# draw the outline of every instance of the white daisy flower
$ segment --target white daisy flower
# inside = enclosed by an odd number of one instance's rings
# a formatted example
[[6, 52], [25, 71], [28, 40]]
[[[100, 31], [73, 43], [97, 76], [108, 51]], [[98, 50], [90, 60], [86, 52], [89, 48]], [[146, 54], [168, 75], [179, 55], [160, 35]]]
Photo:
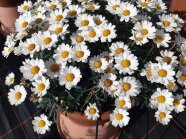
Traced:
[[171, 41], [171, 37], [169, 33], [165, 33], [163, 29], [159, 30], [157, 30], [156, 33], [155, 37], [153, 41], [154, 41], [154, 44], [155, 42], [158, 48], [161, 46], [165, 47], [169, 47], [169, 44], [167, 44], [171, 42], [170, 39]]
[[9, 46], [11, 47], [7, 46], [9, 47], [4, 47], [3, 52], [2, 50], [2, 55], [6, 58], [13, 52], [14, 48], [14, 47]]
[[79, 29], [80, 30], [87, 30], [90, 26], [94, 26], [95, 25], [93, 19], [94, 18], [90, 15], [86, 14], [80, 14], [82, 15], [78, 15], [76, 21], [75, 20], [75, 24]]
[[159, 16], [160, 22], [157, 23], [157, 25], [159, 25], [168, 32], [170, 32], [174, 31], [177, 26], [177, 25], [174, 21], [171, 15], [166, 15], [164, 14]]
[[181, 52], [182, 55], [185, 56], [186, 56], [186, 40], [185, 43], [181, 44], [180, 48]]
[[78, 68], [70, 66], [71, 67], [64, 67], [63, 70], [62, 69], [59, 75], [59, 83], [61, 86], [65, 85], [65, 87], [69, 90], [74, 86], [76, 86], [82, 77], [80, 70]]
[[27, 40], [23, 42], [21, 41], [20, 40], [19, 47], [21, 47], [22, 53], [22, 54], [26, 55], [30, 55], [32, 58], [35, 52], [39, 52], [40, 48], [40, 46], [39, 46], [36, 38], [34, 37], [30, 38], [26, 39]]
[[144, 65], [144, 70], [143, 68], [140, 74], [142, 76], [146, 76], [147, 80], [152, 82], [153, 83], [155, 79], [154, 75], [155, 76], [154, 68], [155, 70], [157, 68], [157, 64], [155, 63], [149, 62]]
[[56, 50], [55, 51], [55, 55], [54, 53], [53, 57], [56, 61], [58, 63], [63, 65], [67, 63], [67, 61], [70, 61], [73, 56], [72, 48], [67, 44], [61, 44], [61, 46], [60, 44]]
[[162, 63], [164, 64], [158, 63], [157, 68], [156, 70], [155, 68], [155, 79], [157, 83], [159, 83], [163, 84], [168, 82], [174, 80], [175, 71], [174, 71], [172, 66], [167, 64], [168, 63]]
[[150, 39], [153, 39], [155, 36], [156, 29], [155, 28], [152, 24], [152, 22], [146, 21], [140, 21], [142, 22], [137, 22], [134, 26], [133, 30], [138, 34], [139, 34], [143, 37], [146, 37]]
[[181, 56], [179, 64], [183, 71], [186, 72], [186, 56]]
[[134, 18], [137, 14], [138, 12], [136, 7], [132, 4], [128, 2], [122, 2], [118, 8], [117, 9], [117, 13], [120, 17], [120, 21], [130, 22], [129, 21], [129, 20]]
[[172, 115], [169, 114], [172, 112], [166, 109], [160, 109], [155, 113], [156, 121], [157, 121], [164, 125], [168, 125], [168, 122], [169, 124], [171, 117], [172, 119]]
[[107, 42], [105, 41], [111, 42], [112, 39], [116, 38], [117, 34], [116, 33], [116, 28], [115, 30], [116, 26], [111, 24], [111, 23], [107, 24], [106, 24], [102, 26], [100, 26], [101, 36], [100, 40], [101, 38], [101, 42]]
[[176, 75], [177, 79], [177, 81], [181, 86], [185, 86], [184, 85], [186, 81], [186, 73], [182, 72], [183, 71], [178, 71]]
[[45, 73], [46, 73], [47, 70], [45, 68], [44, 61], [41, 59], [27, 59], [23, 62], [23, 66], [20, 67], [20, 70], [23, 74], [24, 78], [32, 81], [35, 79], [38, 79], [36, 78], [40, 77]]
[[43, 32], [41, 33], [40, 31], [37, 35], [36, 33], [38, 44], [40, 45], [41, 49], [41, 50], [45, 50], [46, 49], [51, 50], [51, 47], [56, 47], [56, 44], [55, 44], [57, 41], [57, 35], [53, 34], [48, 31]]
[[165, 63], [172, 65], [174, 67], [176, 67], [178, 63], [177, 58], [177, 56], [175, 56], [174, 52], [166, 50], [162, 51], [164, 50], [160, 51], [161, 57], [157, 56], [156, 59], [158, 62], [162, 64]]
[[69, 17], [73, 18], [74, 17], [75, 17], [84, 11], [83, 10], [79, 5], [69, 5], [68, 8], [68, 13], [67, 13]]
[[115, 127], [119, 126], [121, 128], [127, 125], [130, 119], [129, 114], [126, 110], [118, 108], [117, 107], [111, 115], [110, 113], [110, 120], [112, 121], [112, 125]]
[[108, 51], [103, 51], [100, 55], [100, 57], [105, 59], [109, 64], [109, 65], [113, 63], [113, 59], [114, 60], [112, 56], [110, 56]]
[[50, 21], [51, 24], [54, 23], [66, 22], [67, 21], [66, 16], [67, 18], [67, 10], [58, 9], [60, 10], [56, 10], [50, 13], [50, 17], [51, 17], [49, 21]]
[[174, 21], [177, 25], [176, 29], [175, 27], [175, 32], [177, 32], [181, 31], [181, 27], [182, 28], [184, 24], [184, 20], [181, 18], [180, 18], [178, 14], [170, 14], [170, 17], [171, 15]]
[[149, 40], [145, 37], [143, 37], [139, 34], [133, 30], [132, 31], [132, 36], [128, 39], [134, 40], [135, 41], [137, 45], [141, 45], [146, 44]]
[[30, 28], [30, 24], [32, 21], [32, 16], [30, 12], [28, 13], [26, 13], [22, 15], [20, 15], [18, 19], [16, 19], [15, 25], [17, 33], [18, 32], [20, 32], [25, 31]]
[[47, 10], [47, 11], [51, 11], [51, 12], [58, 9], [61, 9], [61, 5], [58, 0], [56, 1], [57, 0], [53, 0], [49, 1], [45, 1], [44, 5], [45, 3]]
[[183, 95], [180, 95], [176, 94], [178, 95], [172, 97], [174, 98], [173, 105], [174, 111], [177, 113], [183, 112], [185, 108], [184, 102], [185, 104], [185, 98], [184, 100]]
[[78, 62], [82, 61], [80, 62], [85, 62], [86, 63], [88, 59], [89, 55], [90, 57], [90, 52], [87, 46], [85, 45], [76, 45], [78, 46], [74, 46], [72, 49], [73, 55], [73, 60]]
[[137, 57], [132, 54], [128, 52], [124, 53], [123, 54], [116, 57], [115, 56], [115, 61], [116, 63], [114, 67], [118, 70], [119, 70], [119, 73], [122, 74], [122, 73], [124, 74], [128, 74], [130, 75], [134, 73], [134, 71], [138, 69], [138, 65], [139, 65], [137, 58]]
[[82, 33], [86, 41], [94, 43], [98, 41], [101, 35], [101, 31], [97, 28], [95, 27], [93, 28], [92, 27], [88, 28], [86, 31], [82, 31], [84, 32]]
[[37, 13], [37, 14], [33, 16], [33, 22], [31, 24], [33, 27], [37, 29], [37, 27], [43, 26], [42, 25], [45, 21], [46, 18], [44, 14], [42, 13]]
[[41, 97], [47, 94], [47, 91], [50, 87], [50, 83], [48, 79], [46, 79], [43, 75], [42, 77], [37, 79], [33, 82], [32, 81], [33, 88], [31, 88], [32, 92], [37, 93], [39, 97]]
[[127, 96], [123, 97], [125, 96], [119, 96], [115, 101], [115, 105], [118, 109], [119, 108], [127, 110], [131, 108], [131, 99]]
[[24, 1], [24, 3], [19, 6], [18, 7], [18, 12], [21, 13], [27, 12], [32, 6], [32, 2], [30, 1]]
[[178, 87], [175, 80], [171, 81], [169, 81], [169, 82], [165, 84], [168, 90], [175, 92], [178, 88]]
[[68, 33], [67, 28], [69, 27], [68, 24], [64, 24], [61, 22], [62, 23], [53, 24], [49, 27], [49, 31], [50, 31], [58, 36], [59, 36], [63, 39], [65, 34]]
[[117, 56], [126, 52], [130, 52], [129, 47], [129, 46], [124, 44], [124, 43], [120, 41], [121, 42], [112, 43], [112, 44], [109, 49], [110, 49], [111, 53], [110, 52], [110, 56]]
[[24, 87], [24, 86], [23, 86], [18, 85], [14, 86], [14, 89], [10, 89], [10, 92], [8, 94], [8, 99], [11, 105], [15, 105], [16, 106], [20, 104], [25, 101], [25, 100], [27, 93]]
[[141, 15], [139, 14], [136, 16], [134, 16], [136, 17], [132, 19], [133, 23], [136, 24], [138, 22], [147, 21], [151, 21], [151, 17], [146, 14]]
[[99, 56], [95, 56], [91, 58], [89, 62], [90, 67], [93, 71], [101, 73], [103, 73], [106, 68], [107, 68], [108, 64], [108, 62], [104, 59], [106, 58], [102, 58]]
[[105, 25], [108, 21], [105, 19], [106, 18], [101, 15], [94, 15], [93, 18], [93, 20], [96, 26], [100, 26]]
[[85, 109], [84, 114], [86, 115], [87, 119], [96, 120], [100, 117], [98, 107], [97, 109], [96, 103], [91, 104], [90, 102], [88, 107], [87, 105], [86, 111]]
[[135, 3], [137, 3], [137, 7], [139, 7], [143, 9], [145, 9], [149, 11], [153, 11], [152, 10], [154, 7], [153, 1], [151, 0], [139, 0]]
[[48, 131], [50, 131], [50, 127], [52, 123], [53, 122], [49, 121], [47, 116], [43, 114], [42, 115], [34, 117], [34, 120], [32, 122], [34, 131], [38, 133], [39, 134], [44, 134]]
[[117, 14], [117, 12], [116, 12], [118, 8], [119, 8], [121, 4], [121, 0], [110, 0], [106, 1], [109, 3], [106, 5], [106, 10], [113, 14]]
[[88, 10], [92, 12], [93, 12], [100, 9], [100, 5], [97, 3], [92, 2], [85, 4], [85, 6], [84, 7]]
[[161, 13], [163, 13], [161, 12], [166, 13], [167, 7], [165, 3], [161, 0], [155, 0], [153, 1], [154, 7], [155, 9], [157, 14]]
[[59, 2], [63, 7], [64, 8], [65, 8], [71, 5], [72, 1], [70, 0], [59, 0]]
[[117, 76], [112, 73], [108, 73], [110, 74], [104, 74], [101, 78], [99, 82], [99, 86], [109, 93], [110, 95], [110, 91], [111, 92], [115, 90], [117, 90], [118, 81], [116, 81], [117, 77]]
[[61, 65], [57, 63], [51, 58], [52, 59], [50, 59], [47, 61], [45, 61], [45, 65], [47, 70], [46, 74], [50, 77], [51, 77], [51, 79], [57, 78], [59, 75], [60, 70], [63, 68], [62, 65]]
[[157, 91], [153, 93], [153, 94], [150, 99], [150, 103], [153, 109], [154, 108], [161, 108], [170, 109], [172, 107], [173, 103], [173, 96], [171, 92], [168, 91], [170, 90], [165, 89], [161, 90], [163, 89], [157, 88]]
[[20, 31], [22, 32], [18, 32], [15, 37], [17, 40], [21, 40], [27, 36], [28, 34], [28, 32], [24, 31]]
[[175, 39], [174, 43], [179, 46], [184, 45], [182, 44], [186, 44], [186, 38], [183, 37], [179, 34], [178, 34], [174, 36], [175, 38]]
[[6, 76], [5, 81], [5, 85], [9, 86], [13, 84], [15, 80], [15, 74], [12, 72], [7, 75], [9, 76]]
[[72, 34], [71, 37], [70, 37], [73, 45], [85, 45], [85, 37], [83, 36], [83, 32], [77, 31], [77, 32]]
[[124, 96], [133, 96], [131, 97], [136, 96], [139, 94], [141, 85], [140, 85], [139, 81], [137, 81], [135, 77], [128, 76], [124, 77], [125, 78], [119, 80], [118, 89], [119, 89], [121, 93], [120, 94]]

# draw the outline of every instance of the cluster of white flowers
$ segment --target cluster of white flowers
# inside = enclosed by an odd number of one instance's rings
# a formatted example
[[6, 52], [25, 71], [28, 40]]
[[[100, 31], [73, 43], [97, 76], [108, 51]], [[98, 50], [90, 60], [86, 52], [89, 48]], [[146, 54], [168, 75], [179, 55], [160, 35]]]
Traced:
[[[184, 111], [184, 105], [185, 101], [182, 95], [173, 96], [172, 92], [178, 91], [178, 84], [185, 88], [186, 86], [186, 39], [179, 36], [183, 21], [178, 15], [171, 14], [167, 14], [165, 4], [160, 0], [133, 0], [129, 2], [124, 2], [121, 0], [111, 0], [103, 1], [106, 5], [106, 12], [113, 15], [117, 18], [119, 18], [121, 23], [128, 23], [132, 24], [131, 35], [127, 40], [135, 44], [136, 49], [143, 49], [143, 45], [147, 44], [152, 47], [151, 52], [156, 48], [161, 52], [154, 60], [142, 65], [143, 69], [139, 68], [140, 63], [139, 58], [131, 49], [131, 43], [123, 41], [118, 41], [117, 26], [110, 21], [102, 14], [94, 14], [97, 10], [101, 10], [100, 5], [92, 0], [76, 0], [80, 4], [75, 4], [70, 0], [52, 0], [46, 1], [38, 0], [35, 4], [30, 1], [25, 1], [18, 9], [20, 16], [16, 21], [16, 34], [12, 34], [8, 36], [2, 53], [7, 58], [12, 51], [16, 55], [23, 55], [27, 57], [20, 69], [24, 78], [32, 83], [31, 89], [33, 93], [30, 99], [34, 102], [41, 102], [50, 87], [50, 80], [57, 79], [60, 85], [69, 90], [78, 85], [83, 77], [80, 68], [70, 65], [75, 62], [82, 63], [87, 63], [93, 72], [101, 74], [99, 81], [98, 87], [107, 92], [110, 97], [115, 98], [115, 108], [110, 115], [110, 119], [113, 125], [122, 127], [127, 125], [130, 119], [128, 111], [132, 106], [132, 99], [140, 93], [140, 89], [144, 87], [140, 82], [140, 75], [146, 77], [149, 82], [164, 85], [167, 89], [158, 88], [150, 98], [150, 107], [157, 110], [155, 116], [160, 123], [167, 124], [172, 116], [170, 114], [173, 109], [176, 113]], [[23, 102], [27, 94], [25, 88], [21, 85], [11, 89], [8, 97], [11, 105], [17, 105]], [[51, 124], [43, 114], [41, 117], [36, 117], [33, 122], [35, 131], [42, 134], [49, 130]], [[100, 111], [95, 102], [89, 104], [84, 112], [88, 119], [97, 120], [100, 116]], [[92, 55], [91, 48], [98, 42], [108, 45], [109, 51], [103, 51], [97, 55]], [[50, 59], [35, 58], [35, 55], [47, 51], [50, 55]], [[14, 75], [10, 74], [6, 80], [6, 85], [11, 85], [14, 81]], [[155, 22], [149, 14], [149, 13], [159, 15]], [[173, 50], [175, 46], [180, 52], [179, 58]], [[174, 42], [171, 33], [176, 34]], [[134, 73], [141, 71], [138, 77]], [[172, 42], [176, 43], [170, 48]], [[186, 88], [184, 91], [186, 96]], [[68, 36], [69, 40], [65, 37]], [[94, 44], [91, 46], [88, 44]]]

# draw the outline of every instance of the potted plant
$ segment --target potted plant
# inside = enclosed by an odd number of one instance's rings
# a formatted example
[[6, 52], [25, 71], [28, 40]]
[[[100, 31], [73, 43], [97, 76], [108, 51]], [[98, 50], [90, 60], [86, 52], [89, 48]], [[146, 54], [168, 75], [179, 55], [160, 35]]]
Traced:
[[[8, 36], [4, 49], [3, 54], [6, 58], [11, 53], [24, 56], [25, 60], [20, 68], [23, 77], [19, 85], [13, 87], [8, 94], [8, 98], [11, 104], [16, 106], [22, 103], [28, 95], [32, 101], [36, 103], [38, 107], [45, 110], [45, 114], [35, 117], [32, 123], [35, 131], [40, 134], [43, 134], [50, 129], [51, 119], [56, 122], [61, 136], [68, 139], [74, 139], [78, 138], [87, 139], [114, 139], [118, 137], [122, 128], [129, 123], [129, 112], [132, 106], [150, 107], [156, 111], [155, 114], [156, 120], [165, 125], [167, 125], [171, 119], [174, 112], [178, 113], [183, 111], [185, 101], [183, 97], [185, 91], [186, 79], [186, 74], [185, 70], [186, 62], [186, 39], [180, 36], [179, 33], [183, 25], [183, 21], [178, 15], [168, 14], [166, 5], [160, 0], [143, 0], [123, 2], [119, 0], [97, 0], [93, 1], [83, 0], [55, 0], [45, 1], [39, 0], [33, 4], [29, 1], [25, 1], [18, 9], [20, 16], [15, 23], [17, 32]], [[6, 84], [11, 85], [14, 80], [14, 74], [10, 74], [6, 79]]]

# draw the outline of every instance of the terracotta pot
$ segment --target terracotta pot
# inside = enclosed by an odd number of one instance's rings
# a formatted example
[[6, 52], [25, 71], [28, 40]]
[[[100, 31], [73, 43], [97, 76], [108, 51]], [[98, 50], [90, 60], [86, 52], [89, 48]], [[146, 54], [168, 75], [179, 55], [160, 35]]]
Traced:
[[[59, 133], [60, 133], [62, 139], [95, 139], [96, 135], [96, 121], [90, 120], [88, 120], [85, 116], [78, 112], [71, 113], [67, 113], [65, 116], [65, 113], [61, 112], [59, 112], [57, 116], [58, 123], [57, 124]], [[119, 136], [121, 132], [121, 130], [122, 129], [113, 127], [110, 121], [109, 120], [109, 113], [107, 112], [102, 115], [100, 121], [99, 119], [98, 132], [98, 139], [117, 139]]]
[[185, 23], [184, 25], [184, 29], [186, 32], [186, 0], [173, 0], [171, 1], [170, 12], [177, 14], [179, 14], [179, 16], [183, 19]]

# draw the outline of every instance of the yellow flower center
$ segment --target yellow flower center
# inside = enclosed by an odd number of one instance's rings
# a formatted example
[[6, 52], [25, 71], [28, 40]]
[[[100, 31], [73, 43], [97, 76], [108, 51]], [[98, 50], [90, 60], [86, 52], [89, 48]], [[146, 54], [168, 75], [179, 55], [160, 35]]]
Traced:
[[94, 5], [89, 5], [88, 9], [92, 11], [96, 8], [95, 7]]
[[95, 69], [96, 68], [100, 68], [102, 66], [102, 62], [100, 61], [95, 61], [94, 64]]
[[130, 67], [131, 63], [129, 60], [125, 59], [126, 60], [122, 60], [121, 65], [125, 68], [126, 68]]
[[23, 22], [21, 26], [23, 27], [21, 28], [26, 28], [28, 26], [28, 22]]
[[35, 20], [35, 24], [36, 23], [38, 24], [42, 22], [42, 19], [40, 18], [36, 18]]
[[103, 22], [101, 20], [97, 19], [93, 21], [97, 24], [95, 25], [99, 25]]
[[179, 105], [180, 104], [180, 100], [176, 99], [173, 101], [173, 104], [175, 107]]
[[169, 82], [167, 86], [168, 89], [173, 89], [174, 87], [174, 83], [173, 82]]
[[82, 36], [78, 35], [76, 38], [76, 42], [80, 43], [84, 41], [84, 38]]
[[156, 4], [156, 9], [161, 10], [161, 6], [158, 4]]
[[181, 65], [185, 67], [186, 65], [186, 60], [182, 60], [181, 63]]
[[26, 11], [28, 10], [28, 6], [26, 4], [24, 7], [23, 5], [23, 10]]
[[36, 45], [34, 44], [29, 44], [31, 45], [27, 45], [29, 46], [27, 47], [29, 51], [33, 51], [35, 49]]
[[143, 39], [144, 38], [139, 37], [135, 37], [136, 40], [141, 42]]
[[112, 9], [116, 11], [116, 9], [120, 6], [118, 5], [114, 5], [113, 4]]
[[172, 60], [171, 57], [165, 56], [163, 59], [163, 61], [169, 64], [170, 64]]
[[130, 15], [130, 11], [128, 10], [123, 10], [123, 15], [126, 16]]
[[163, 41], [163, 37], [159, 35], [158, 34], [155, 38], [156, 41], [160, 43]]
[[146, 2], [141, 2], [141, 6], [144, 7], [148, 7], [148, 3]]
[[96, 36], [96, 32], [94, 31], [90, 31], [89, 33], [89, 37], [94, 38]]
[[22, 95], [21, 92], [16, 92], [15, 95], [15, 99], [18, 100], [20, 99]]
[[45, 127], [46, 123], [44, 120], [40, 120], [38, 123], [38, 126], [41, 128]]
[[107, 29], [106, 29], [102, 32], [103, 36], [109, 36], [111, 33], [111, 31]]
[[90, 108], [89, 111], [89, 113], [93, 115], [94, 114], [96, 113], [96, 109], [94, 108]]
[[149, 33], [147, 29], [141, 29], [141, 34], [143, 35], [147, 35]]
[[44, 83], [40, 83], [39, 85], [38, 83], [38, 90], [41, 91], [45, 90], [45, 84]]
[[69, 12], [70, 16], [74, 16], [77, 15], [77, 11], [76, 10], [72, 10]]
[[84, 56], [84, 52], [82, 51], [77, 51], [76, 53], [76, 57], [81, 58]]
[[126, 103], [125, 100], [120, 100], [119, 103], [120, 108], [121, 107], [125, 106]]
[[107, 87], [111, 87], [111, 86], [113, 83], [113, 81], [109, 79], [107, 79], [104, 81], [104, 85]]
[[183, 74], [179, 77], [181, 81], [185, 81], [186, 79], [186, 75], [183, 75]]
[[36, 74], [39, 73], [40, 69], [38, 66], [35, 66], [31, 68], [31, 72], [32, 74]]
[[8, 48], [8, 52], [10, 53], [14, 50], [12, 48]]
[[81, 23], [82, 26], [88, 26], [89, 25], [89, 21], [87, 20], [83, 20]]
[[104, 72], [107, 73], [111, 73], [112, 71], [111, 67], [107, 67]]
[[11, 78], [10, 76], [9, 81], [11, 83], [15, 82], [14, 81], [14, 78]]
[[117, 114], [116, 115], [116, 119], [118, 120], [122, 120], [123, 119], [123, 115], [119, 113]]
[[127, 83], [124, 83], [123, 86], [123, 90], [125, 91], [129, 91], [131, 88], [131, 84]]
[[158, 104], [159, 103], [164, 103], [166, 100], [165, 96], [161, 96], [163, 95], [157, 97]]
[[49, 8], [53, 10], [54, 8], [55, 10], [56, 6], [55, 4], [51, 4]]
[[162, 77], [166, 77], [167, 75], [167, 71], [163, 69], [160, 69], [158, 72], [159, 76]]
[[55, 32], [57, 35], [61, 33], [63, 30], [61, 27], [57, 27], [55, 30]]
[[46, 39], [45, 37], [43, 41], [46, 45], [51, 43], [52, 41], [52, 39], [50, 37], [46, 37]]
[[124, 49], [122, 48], [117, 48], [116, 53], [119, 54], [123, 53], [124, 51]]
[[70, 73], [66, 75], [66, 79], [68, 82], [72, 82], [73, 81], [75, 77], [74, 74]]
[[57, 15], [55, 19], [57, 21], [61, 21], [63, 18], [63, 16], [61, 15]]
[[160, 112], [159, 117], [161, 118], [159, 119], [164, 119], [166, 117], [166, 113], [164, 112]]
[[63, 58], [67, 58], [69, 56], [69, 52], [67, 51], [62, 51], [61, 54], [62, 59]]
[[170, 22], [166, 20], [165, 21], [164, 19], [163, 24], [165, 27], [169, 27], [170, 26]]
[[150, 69], [147, 70], [147, 75], [150, 76], [152, 76], [152, 70]]
[[65, 7], [66, 5], [67, 7], [67, 2], [66, 1], [62, 1], [61, 4], [61, 5]]
[[51, 70], [51, 71], [55, 73], [56, 72], [58, 72], [60, 68], [58, 64], [53, 64], [53, 66], [52, 64], [50, 68]]

